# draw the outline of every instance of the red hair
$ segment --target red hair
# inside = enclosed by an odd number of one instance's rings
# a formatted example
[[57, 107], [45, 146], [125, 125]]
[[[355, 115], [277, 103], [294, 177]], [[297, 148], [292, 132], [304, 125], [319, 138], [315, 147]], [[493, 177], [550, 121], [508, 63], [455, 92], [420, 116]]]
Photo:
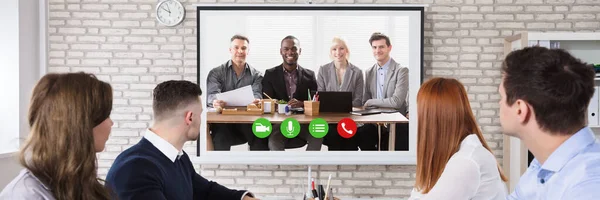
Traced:
[[[463, 85], [455, 79], [438, 78], [434, 78], [424, 83], [421, 87], [417, 95], [418, 125], [416, 181], [415, 186], [421, 193], [426, 194], [432, 189], [440, 177], [451, 156], [458, 151], [462, 140], [471, 134], [476, 134], [484, 148], [492, 152], [485, 141], [474, 116], [468, 98], [467, 93]], [[497, 166], [502, 180], [507, 182], [507, 179], [499, 166]]]

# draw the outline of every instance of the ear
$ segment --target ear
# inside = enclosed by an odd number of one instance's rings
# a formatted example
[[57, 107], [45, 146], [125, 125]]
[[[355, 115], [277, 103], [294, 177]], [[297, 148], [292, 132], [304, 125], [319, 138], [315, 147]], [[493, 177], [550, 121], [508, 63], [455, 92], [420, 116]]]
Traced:
[[531, 105], [524, 101], [520, 99], [519, 99], [515, 101], [515, 109], [514, 107], [517, 117], [518, 122], [524, 124], [528, 122], [532, 116], [533, 111]]
[[301, 52], [302, 48], [299, 48], [298, 51], [298, 55], [301, 55]]
[[390, 52], [392, 49], [392, 45], [390, 45], [389, 48]]
[[190, 125], [191, 125], [193, 121], [194, 113], [190, 111], [186, 111], [185, 115], [185, 119], [184, 120], [185, 124], [189, 126]]

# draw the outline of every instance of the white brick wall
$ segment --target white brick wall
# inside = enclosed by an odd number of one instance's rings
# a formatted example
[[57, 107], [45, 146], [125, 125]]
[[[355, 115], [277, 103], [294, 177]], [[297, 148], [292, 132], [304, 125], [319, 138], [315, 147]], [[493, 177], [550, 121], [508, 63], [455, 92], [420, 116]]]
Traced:
[[[187, 17], [183, 25], [173, 28], [166, 28], [155, 21], [154, 9], [158, 0], [49, 0], [49, 63], [48, 72], [86, 71], [97, 74], [99, 78], [110, 82], [115, 90], [115, 104], [112, 116], [115, 124], [105, 152], [99, 154], [100, 173], [103, 177], [119, 152], [137, 142], [144, 130], [152, 120], [151, 103], [151, 91], [158, 82], [171, 79], [196, 80], [196, 54], [195, 11], [193, 3], [296, 3], [292, 0], [181, 0], [187, 8]], [[498, 101], [497, 89], [500, 76], [499, 68], [503, 57], [503, 37], [523, 31], [600, 31], [600, 3], [596, 0], [386, 0], [315, 0], [314, 3], [407, 3], [430, 4], [425, 16], [425, 72], [427, 76], [444, 76], [458, 78], [467, 86], [473, 109], [490, 145], [501, 163], [502, 159], [502, 137], [497, 115]], [[313, 173], [324, 179], [330, 174], [337, 179], [331, 182], [335, 187], [334, 191], [344, 196], [365, 198], [390, 197], [407, 197], [414, 182], [414, 166], [313, 166]], [[199, 171], [203, 176], [235, 188], [247, 188], [260, 195], [282, 195], [297, 194], [306, 174], [306, 166], [257, 166], [203, 165]], [[195, 142], [190, 142], [185, 148], [191, 155], [195, 154]]]

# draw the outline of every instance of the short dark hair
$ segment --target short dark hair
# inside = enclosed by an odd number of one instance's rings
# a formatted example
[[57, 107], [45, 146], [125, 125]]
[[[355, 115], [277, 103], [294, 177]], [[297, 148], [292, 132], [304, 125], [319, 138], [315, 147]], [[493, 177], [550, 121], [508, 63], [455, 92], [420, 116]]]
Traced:
[[595, 73], [592, 66], [574, 57], [563, 49], [550, 49], [543, 47], [526, 47], [526, 48], [514, 51], [508, 54], [502, 65], [503, 81], [504, 88], [506, 92], [506, 104], [511, 105], [519, 98], [530, 104], [535, 112], [535, 116], [541, 128], [552, 133], [566, 133], [573, 134], [587, 124], [587, 108], [591, 98], [594, 93], [594, 81]]
[[387, 46], [391, 46], [391, 43], [389, 37], [384, 34], [380, 32], [374, 32], [371, 36], [369, 40], [369, 42], [372, 46], [372, 42], [378, 40], [385, 39], [386, 43]]
[[299, 39], [294, 36], [290, 35], [289, 35], [285, 37], [281, 40], [280, 46], [281, 45], [283, 44], [283, 41], [290, 39], [295, 41], [297, 42], [296, 45], [300, 46], [300, 42]]
[[250, 43], [248, 38], [245, 36], [239, 34], [235, 34], [237, 35], [232, 36], [230, 40], [230, 42], [232, 42], [236, 39], [243, 40], [248, 41], [246, 42]]
[[190, 103], [199, 102], [199, 96], [202, 95], [202, 91], [198, 85], [189, 81], [183, 80], [171, 80], [160, 83], [156, 86], [153, 91], [153, 110], [155, 119], [159, 119], [163, 117], [173, 111], [181, 107], [189, 105]]

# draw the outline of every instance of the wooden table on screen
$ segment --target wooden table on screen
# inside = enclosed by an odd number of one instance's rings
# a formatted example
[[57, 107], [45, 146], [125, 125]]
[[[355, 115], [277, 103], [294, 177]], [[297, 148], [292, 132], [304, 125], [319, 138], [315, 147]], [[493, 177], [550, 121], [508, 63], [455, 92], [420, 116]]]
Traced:
[[[287, 115], [275, 113], [274, 114], [252, 115], [223, 115], [213, 111], [211, 112], [207, 112], [207, 124], [206, 128], [207, 138], [207, 150], [212, 151], [213, 149], [212, 139], [210, 135], [210, 124], [219, 123], [253, 124], [256, 119], [263, 118], [268, 120], [272, 123], [280, 123], [287, 118], [294, 118], [301, 124], [309, 124], [313, 119], [322, 118], [329, 123], [337, 123], [344, 118], [349, 118], [353, 120], [357, 123], [372, 123], [370, 124], [379, 123], [390, 123], [389, 146], [389, 151], [395, 151], [395, 145], [396, 133], [395, 126], [396, 123], [408, 123], [408, 119], [400, 113], [385, 113], [362, 116], [354, 115], [347, 113], [321, 113], [315, 116], [304, 115], [304, 114]], [[198, 155], [200, 151], [199, 144], [197, 144], [198, 148]]]

